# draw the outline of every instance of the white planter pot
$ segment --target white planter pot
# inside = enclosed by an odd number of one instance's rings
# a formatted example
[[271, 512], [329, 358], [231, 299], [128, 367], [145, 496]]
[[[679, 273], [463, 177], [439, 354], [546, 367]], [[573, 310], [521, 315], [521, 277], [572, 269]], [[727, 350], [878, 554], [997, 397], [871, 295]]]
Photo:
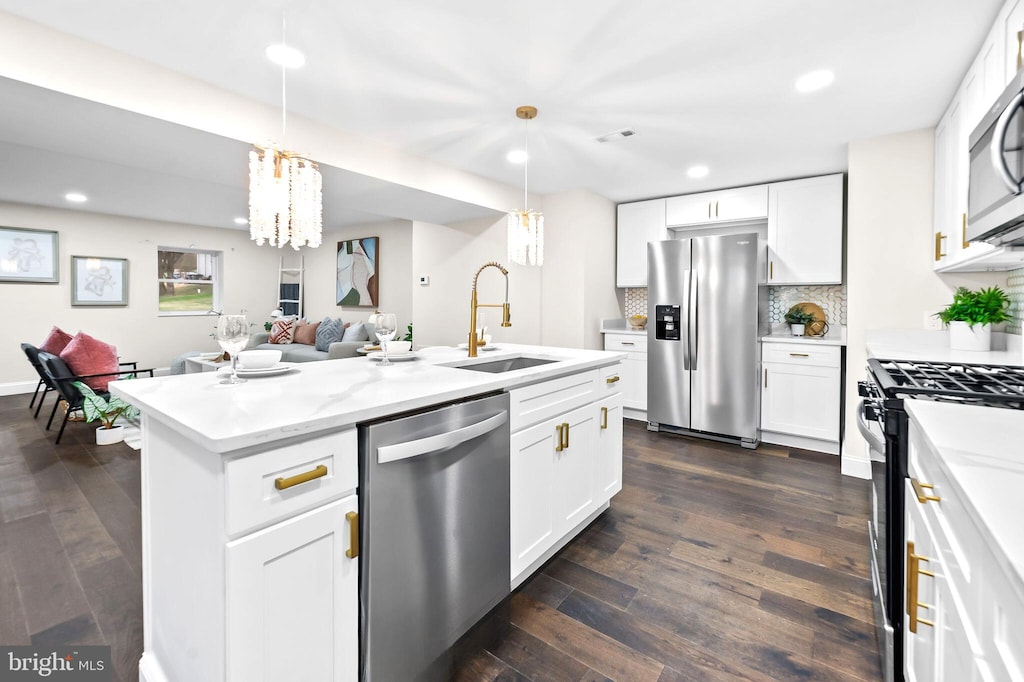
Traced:
[[805, 325], [801, 324], [790, 324], [791, 330], [792, 335], [797, 336], [805, 336]]
[[950, 321], [949, 328], [950, 349], [955, 350], [978, 351], [989, 351], [991, 347], [991, 325], [975, 324], [972, 329], [967, 322], [957, 321]]
[[107, 445], [117, 443], [123, 441], [124, 437], [124, 425], [117, 425], [110, 429], [107, 429], [101, 426], [96, 429], [96, 441], [97, 445]]

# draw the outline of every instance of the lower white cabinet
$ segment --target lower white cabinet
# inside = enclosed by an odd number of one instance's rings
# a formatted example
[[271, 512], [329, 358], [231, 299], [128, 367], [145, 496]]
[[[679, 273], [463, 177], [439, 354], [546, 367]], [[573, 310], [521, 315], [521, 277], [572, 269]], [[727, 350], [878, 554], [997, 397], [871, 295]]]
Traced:
[[622, 393], [597, 386], [590, 402], [512, 433], [510, 477], [511, 507], [511, 577], [513, 584], [532, 566], [562, 544], [621, 488], [622, 454]]
[[358, 559], [351, 542], [358, 536], [357, 497], [352, 495], [227, 544], [227, 566], [228, 680], [308, 680], [339, 681], [356, 679], [358, 654]]
[[628, 353], [622, 369], [622, 384], [620, 388], [623, 398], [624, 417], [646, 422], [647, 398], [647, 334], [636, 334], [605, 332], [604, 337], [604, 349]]
[[762, 374], [761, 423], [762, 441], [802, 447], [836, 454], [839, 450], [839, 433], [841, 390], [841, 350], [839, 346], [824, 346], [812, 342], [800, 343], [762, 341]]

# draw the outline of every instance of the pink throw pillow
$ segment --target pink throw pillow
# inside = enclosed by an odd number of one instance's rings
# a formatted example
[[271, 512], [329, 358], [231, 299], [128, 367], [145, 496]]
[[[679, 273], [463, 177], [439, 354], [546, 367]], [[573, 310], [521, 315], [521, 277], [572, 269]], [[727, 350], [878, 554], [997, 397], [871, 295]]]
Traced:
[[294, 335], [294, 344], [315, 345], [316, 341], [316, 331], [320, 324], [320, 321], [313, 323], [307, 323], [299, 324], [295, 330]]
[[[119, 363], [115, 347], [98, 340], [79, 331], [71, 340], [60, 354], [60, 358], [65, 362], [73, 373], [80, 376], [97, 374], [114, 373], [119, 372]], [[84, 379], [84, 383], [97, 391], [106, 391], [109, 382], [118, 379], [116, 375]]]
[[43, 343], [39, 346], [39, 350], [59, 356], [64, 349], [72, 339], [72, 336], [54, 325]]
[[269, 342], [273, 344], [292, 344], [297, 320], [294, 318], [281, 318], [274, 322], [270, 331], [269, 338]]

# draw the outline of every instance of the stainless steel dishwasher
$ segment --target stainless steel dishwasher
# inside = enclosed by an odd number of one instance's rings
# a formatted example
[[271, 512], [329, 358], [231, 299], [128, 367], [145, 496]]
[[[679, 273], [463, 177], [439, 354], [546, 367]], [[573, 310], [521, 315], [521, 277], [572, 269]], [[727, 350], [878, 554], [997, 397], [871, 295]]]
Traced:
[[507, 393], [454, 404], [359, 427], [362, 562], [360, 572], [360, 679], [381, 681], [449, 679], [452, 644], [510, 592], [510, 452]]

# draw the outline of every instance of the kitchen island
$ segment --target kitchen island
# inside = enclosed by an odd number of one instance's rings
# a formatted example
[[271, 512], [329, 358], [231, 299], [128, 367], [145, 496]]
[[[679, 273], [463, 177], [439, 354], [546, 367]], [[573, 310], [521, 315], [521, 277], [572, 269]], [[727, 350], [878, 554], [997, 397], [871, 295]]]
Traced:
[[[254, 379], [239, 385], [221, 385], [215, 373], [115, 382], [110, 390], [142, 409], [142, 441], [144, 650], [139, 677], [146, 682], [275, 679], [350, 680], [358, 676], [359, 614], [358, 425], [475, 396], [506, 392], [510, 398], [511, 470], [510, 586], [519, 584], [606, 508], [609, 500], [621, 487], [621, 353], [504, 345], [471, 359], [458, 349], [426, 349], [413, 360], [384, 367], [366, 357], [306, 364], [284, 375]], [[546, 364], [498, 373], [467, 370], [459, 366], [519, 358], [546, 360]]]

